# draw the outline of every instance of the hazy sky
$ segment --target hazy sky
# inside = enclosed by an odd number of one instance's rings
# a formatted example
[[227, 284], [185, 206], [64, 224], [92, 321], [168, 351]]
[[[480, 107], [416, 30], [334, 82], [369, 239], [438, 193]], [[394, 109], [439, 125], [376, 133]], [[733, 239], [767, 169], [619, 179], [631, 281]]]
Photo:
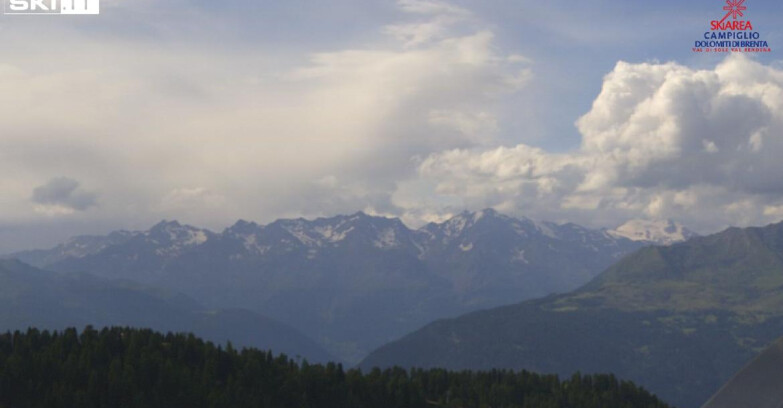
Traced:
[[781, 61], [783, 1], [748, 0], [746, 17], [774, 50], [769, 54], [740, 56], [692, 53], [693, 45], [723, 13], [724, 0], [672, 1], [384, 0], [275, 1], [257, 0], [102, 0], [101, 16], [0, 16], [0, 252], [50, 245], [70, 235], [146, 228], [165, 218], [219, 230], [242, 218], [263, 223], [282, 217], [331, 215], [358, 211], [400, 217], [413, 227], [460, 211], [488, 208], [541, 220], [571, 221], [594, 227], [612, 227], [632, 218], [673, 218], [700, 232], [712, 232], [729, 225], [755, 225], [783, 220], [783, 65]]

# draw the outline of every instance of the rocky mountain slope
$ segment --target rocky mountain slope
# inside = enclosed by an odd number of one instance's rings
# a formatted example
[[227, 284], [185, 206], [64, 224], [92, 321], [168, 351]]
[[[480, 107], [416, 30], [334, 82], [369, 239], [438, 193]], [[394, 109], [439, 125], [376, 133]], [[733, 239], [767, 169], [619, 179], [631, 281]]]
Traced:
[[510, 368], [565, 375], [574, 372], [611, 372], [640, 384], [681, 408], [698, 407], [752, 357], [783, 333], [783, 223], [762, 228], [732, 228], [718, 234], [697, 238], [675, 245], [643, 248], [615, 264], [584, 287], [570, 293], [469, 314], [453, 319], [438, 321], [374, 352], [362, 363], [362, 367], [398, 365], [459, 369]]

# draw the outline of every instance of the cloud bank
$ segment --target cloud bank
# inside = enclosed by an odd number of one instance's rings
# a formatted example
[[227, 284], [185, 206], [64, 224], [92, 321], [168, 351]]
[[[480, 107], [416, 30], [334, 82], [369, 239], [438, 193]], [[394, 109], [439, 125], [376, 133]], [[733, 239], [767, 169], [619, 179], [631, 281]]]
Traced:
[[[781, 178], [781, 69], [735, 56], [710, 69], [695, 69], [676, 63], [618, 63], [603, 80], [603, 87], [589, 111], [576, 122], [582, 144], [568, 152], [549, 152], [531, 123], [529, 134], [509, 135], [544, 109], [527, 90], [554, 82], [550, 77], [542, 81], [539, 62], [500, 38], [503, 29], [452, 3], [432, 0], [399, 0], [390, 12], [387, 1], [370, 6], [384, 10], [366, 21], [358, 18], [348, 41], [280, 40], [283, 34], [257, 31], [256, 17], [274, 25], [273, 12], [299, 13], [299, 6], [241, 1], [226, 10], [209, 2], [145, 1], [110, 4], [98, 20], [4, 19], [0, 59], [0, 173], [12, 176], [0, 177], [0, 251], [45, 245], [75, 233], [145, 228], [164, 217], [219, 230], [240, 218], [266, 222], [280, 217], [317, 216], [362, 211], [400, 217], [413, 226], [467, 209], [493, 207], [514, 215], [611, 227], [633, 218], [673, 218], [703, 233], [729, 225], [759, 224], [783, 219], [783, 182]], [[320, 29], [329, 26], [327, 12], [333, 8], [351, 17], [356, 3], [336, 1], [327, 7], [317, 2], [307, 3], [318, 15], [301, 17]], [[282, 32], [305, 35], [309, 25]]]
[[[416, 176], [416, 159], [447, 149], [492, 146], [499, 124], [498, 109], [505, 97], [521, 91], [532, 76], [529, 61], [498, 49], [493, 32], [468, 10], [440, 1], [402, 0], [397, 5], [399, 20], [376, 28], [363, 44], [341, 49], [287, 54], [276, 44], [206, 41], [181, 18], [172, 26], [164, 3], [158, 14], [140, 12], [151, 3], [122, 3], [106, 10], [101, 19], [123, 15], [137, 24], [146, 23], [149, 37], [127, 34], [127, 22], [118, 21], [118, 28], [70, 26], [70, 20], [10, 20], [5, 28], [7, 44], [35, 42], [37, 48], [4, 48], [0, 64], [0, 172], [17, 175], [0, 180], [3, 197], [0, 224], [18, 225], [42, 223], [58, 217], [87, 224], [112, 222], [124, 228], [143, 228], [164, 217], [219, 229], [241, 218], [265, 222], [278, 217], [327, 215], [357, 211], [402, 214], [391, 198], [399, 181]], [[204, 18], [212, 10], [197, 11], [190, 5], [190, 13], [201, 30], [223, 33], [225, 20]], [[100, 208], [79, 190], [75, 179], [102, 192]], [[73, 179], [51, 179], [61, 174], [69, 174]]]
[[419, 177], [433, 187], [433, 192], [468, 207], [490, 206], [514, 213], [530, 214], [549, 219], [566, 219], [589, 224], [610, 225], [626, 218], [673, 218], [710, 232], [727, 225], [744, 225], [778, 221], [783, 214], [783, 162], [779, 159], [783, 153], [783, 71], [740, 56], [728, 58], [711, 70], [696, 70], [674, 63], [620, 63], [605, 77], [603, 87], [589, 112], [575, 122], [583, 138], [578, 151], [556, 155], [527, 145], [486, 149], [454, 149], [428, 156], [419, 166]]

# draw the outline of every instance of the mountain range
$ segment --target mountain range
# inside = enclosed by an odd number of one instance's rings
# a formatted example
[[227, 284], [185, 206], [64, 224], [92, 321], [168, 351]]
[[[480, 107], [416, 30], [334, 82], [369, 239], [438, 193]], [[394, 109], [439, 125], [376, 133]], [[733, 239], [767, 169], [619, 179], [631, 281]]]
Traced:
[[103, 327], [112, 325], [151, 328], [156, 330], [193, 333], [220, 344], [230, 341], [237, 347], [255, 347], [317, 362], [330, 362], [334, 358], [315, 342], [287, 325], [247, 310], [212, 310], [205, 308], [196, 301], [186, 296], [168, 291], [150, 288], [134, 283], [108, 280], [81, 273], [62, 275], [38, 269], [14, 260], [0, 260], [0, 331], [25, 330], [30, 327], [51, 330], [89, 326]]
[[[574, 224], [538, 223], [528, 219], [507, 217], [493, 210], [462, 213], [442, 223], [432, 223], [413, 231], [397, 219], [370, 216], [364, 213], [330, 218], [279, 220], [265, 226], [242, 220], [220, 233], [165, 220], [144, 232], [117, 231], [106, 236], [76, 237], [52, 249], [16, 253], [14, 257], [38, 267], [67, 274], [85, 272], [102, 278], [128, 280], [185, 294], [214, 309], [239, 308], [252, 310], [291, 325], [320, 343], [344, 362], [355, 363], [372, 350], [436, 319], [576, 289], [627, 254], [650, 243], [635, 235], [627, 239], [628, 228], [616, 231], [588, 229]], [[669, 231], [664, 227], [656, 234], [646, 234], [651, 239], [685, 239], [681, 226]]]
[[377, 350], [361, 363], [362, 368], [393, 365], [458, 369], [509, 368], [568, 375], [574, 372], [610, 372], [643, 385], [663, 399], [683, 408], [697, 408], [751, 358], [783, 333], [783, 227], [783, 223], [760, 228], [732, 228], [720, 233], [668, 246], [645, 247], [622, 259], [584, 286], [572, 292], [468, 314], [454, 319], [440, 320]]

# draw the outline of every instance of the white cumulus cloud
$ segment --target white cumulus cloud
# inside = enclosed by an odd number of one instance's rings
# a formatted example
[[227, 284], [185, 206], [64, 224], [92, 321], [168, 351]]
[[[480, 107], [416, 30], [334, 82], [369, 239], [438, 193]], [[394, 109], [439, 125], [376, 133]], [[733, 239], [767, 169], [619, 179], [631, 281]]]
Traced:
[[419, 182], [434, 186], [433, 192], [467, 207], [491, 206], [541, 218], [568, 219], [589, 224], [610, 225], [634, 217], [678, 219], [703, 230], [712, 231], [727, 225], [741, 225], [778, 221], [783, 200], [783, 128], [783, 71], [740, 56], [731, 56], [713, 69], [697, 70], [674, 63], [620, 63], [605, 77], [603, 87], [590, 110], [575, 123], [582, 136], [581, 147], [574, 152], [554, 154], [524, 144], [513, 147], [457, 149], [431, 154], [419, 166]]

